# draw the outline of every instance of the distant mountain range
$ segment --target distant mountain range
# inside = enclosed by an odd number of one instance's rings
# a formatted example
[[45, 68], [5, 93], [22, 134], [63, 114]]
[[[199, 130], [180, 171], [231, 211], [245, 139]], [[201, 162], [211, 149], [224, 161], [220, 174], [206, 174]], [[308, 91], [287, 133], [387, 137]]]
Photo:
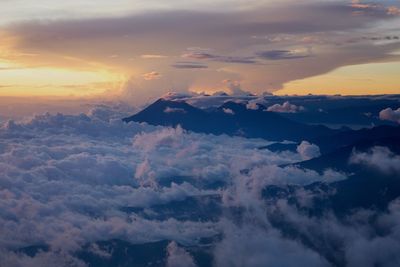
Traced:
[[183, 101], [195, 107], [205, 109], [212, 107], [218, 107], [228, 101], [248, 103], [254, 103], [266, 109], [275, 105], [281, 105], [287, 102], [296, 107], [300, 108], [299, 112], [281, 112], [280, 115], [291, 120], [307, 124], [320, 124], [335, 128], [346, 126], [356, 129], [381, 125], [397, 125], [389, 121], [382, 121], [379, 117], [379, 112], [384, 109], [388, 108], [397, 109], [400, 105], [400, 95], [348, 96], [342, 96], [338, 95], [332, 96], [321, 95], [289, 96], [265, 95], [260, 96], [252, 95], [239, 95], [217, 94], [213, 95], [185, 94], [171, 93], [163, 96], [164, 99], [176, 101]]
[[298, 141], [316, 138], [320, 136], [325, 136], [340, 132], [340, 130], [334, 130], [324, 126], [303, 124], [284, 117], [277, 113], [265, 111], [261, 109], [255, 110], [251, 109], [247, 109], [245, 104], [232, 102], [230, 101], [216, 108], [203, 109], [197, 108], [183, 101], [175, 101], [160, 99], [140, 112], [130, 117], [123, 119], [126, 122], [134, 121], [137, 122], [145, 122], [153, 125], [172, 126], [180, 125], [184, 129], [196, 132], [206, 133], [219, 135], [220, 134], [234, 135], [252, 138], [262, 138], [273, 141], [280, 141], [287, 140]]
[[[367, 152], [373, 147], [379, 146], [387, 148], [395, 154], [400, 155], [400, 135], [392, 137], [364, 140], [342, 147], [313, 159], [293, 164], [304, 169], [311, 169], [322, 173], [325, 170], [330, 169], [347, 174], [347, 179], [330, 183], [324, 183], [318, 182], [303, 187], [303, 189], [313, 195], [313, 208], [306, 211], [314, 216], [319, 216], [332, 209], [337, 216], [347, 216], [353, 211], [362, 208], [378, 210], [384, 212], [387, 208], [389, 203], [400, 196], [400, 178], [396, 171], [385, 171], [378, 168], [380, 166], [370, 166], [350, 163], [350, 159], [353, 153], [358, 152]], [[290, 199], [297, 201], [294, 193], [299, 186], [288, 186], [279, 187], [273, 186], [264, 189], [263, 196], [267, 199]]]
[[[311, 125], [288, 118], [284, 113], [279, 113], [266, 111], [265, 107], [261, 105], [259, 109], [248, 109], [245, 103], [238, 103], [230, 101], [224, 103], [218, 107], [199, 108], [189, 104], [182, 100], [168, 100], [161, 98], [141, 111], [134, 115], [123, 119], [126, 122], [134, 121], [137, 122], [145, 122], [152, 125], [172, 126], [175, 127], [179, 125], [184, 129], [196, 132], [214, 134], [218, 135], [223, 134], [247, 137], [250, 138], [260, 138], [278, 142], [286, 140], [298, 142], [303, 140], [307, 140], [318, 145], [323, 153], [331, 152], [339, 148], [347, 146], [363, 141], [372, 141], [384, 138], [395, 138], [400, 136], [400, 126], [392, 125], [381, 125], [371, 128], [366, 128], [358, 130], [352, 130], [346, 127], [338, 129], [332, 129], [322, 125]], [[276, 150], [290, 148], [289, 150], [295, 149], [295, 145], [285, 145], [277, 144], [271, 149]]]

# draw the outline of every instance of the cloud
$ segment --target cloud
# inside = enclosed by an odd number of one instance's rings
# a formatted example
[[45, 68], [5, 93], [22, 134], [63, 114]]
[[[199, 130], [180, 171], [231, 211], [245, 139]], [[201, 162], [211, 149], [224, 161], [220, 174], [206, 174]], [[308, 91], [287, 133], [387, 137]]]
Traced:
[[383, 36], [379, 37], [381, 36], [373, 37], [369, 37], [370, 40], [376, 41], [385, 40], [389, 41], [393, 40], [395, 41], [400, 39], [400, 37], [398, 36], [392, 35], [394, 36], [388, 35], [387, 36]]
[[223, 108], [223, 112], [227, 114], [234, 115], [235, 114], [233, 110], [228, 108]]
[[[188, 197], [215, 194], [219, 192], [197, 189], [187, 182], [161, 184], [172, 177], [190, 177], [189, 182], [199, 186], [218, 181], [228, 181], [232, 163], [241, 161], [237, 168], [258, 163], [288, 163], [288, 157], [283, 158], [271, 152], [256, 150], [266, 141], [187, 133], [180, 129], [161, 128], [137, 123], [126, 124], [113, 118], [108, 108], [98, 107], [87, 115], [83, 114], [78, 115], [48, 114], [37, 116], [28, 121], [21, 123], [10, 121], [0, 128], [1, 192], [2, 197], [0, 218], [1, 224], [8, 226], [0, 230], [3, 240], [0, 244], [0, 248], [15, 248], [45, 243], [56, 249], [67, 251], [76, 251], [88, 242], [94, 240], [120, 238], [135, 243], [167, 239], [190, 243], [201, 236], [215, 235], [215, 225], [211, 223], [178, 222], [174, 220], [152, 221], [123, 213], [119, 209], [123, 207], [149, 207], [174, 201], [181, 201]], [[173, 228], [179, 225], [181, 234], [177, 234]], [[34, 234], [30, 235], [24, 229], [30, 228]], [[20, 208], [15, 208], [13, 203], [18, 203]], [[134, 137], [133, 148], [130, 141]], [[241, 151], [240, 156], [234, 151]], [[293, 161], [297, 159], [294, 153]], [[13, 218], [20, 218], [16, 222]]]
[[253, 57], [247, 57], [229, 56], [225, 56], [223, 57], [219, 57], [216, 61], [228, 63], [248, 64], [255, 64], [259, 62]]
[[247, 109], [257, 110], [261, 108], [259, 107], [265, 107], [265, 105], [269, 102], [263, 97], [257, 97], [257, 98], [250, 100], [246, 105]]
[[185, 53], [181, 56], [184, 58], [197, 59], [214, 59], [218, 57], [218, 56], [208, 53], [210, 52], [204, 51], [191, 51], [193, 52]]
[[21, 253], [17, 253], [6, 251], [0, 251], [1, 256], [0, 259], [0, 265], [10, 267], [33, 267], [48, 266], [71, 267], [84, 267], [88, 266], [82, 261], [72, 256], [67, 253], [61, 252], [40, 252], [34, 256], [25, 255]]
[[100, 247], [97, 243], [92, 243], [94, 244], [91, 244], [88, 250], [91, 253], [104, 259], [110, 259], [112, 256], [112, 250], [111, 252], [104, 249]]
[[[322, 254], [329, 258], [332, 265], [339, 265], [358, 266], [362, 265], [371, 266], [376, 265], [393, 266], [399, 258], [395, 251], [399, 248], [400, 244], [396, 239], [400, 233], [396, 221], [399, 217], [398, 211], [394, 211], [398, 206], [398, 199], [390, 203], [388, 213], [384, 214], [378, 214], [372, 210], [360, 209], [350, 214], [347, 220], [342, 221], [333, 215], [327, 214], [321, 218], [313, 217], [308, 217], [285, 200], [278, 201], [277, 205], [272, 205], [273, 209], [268, 211], [271, 219], [278, 223], [284, 224], [288, 227], [299, 227], [296, 231], [307, 240], [312, 243], [312, 247], [319, 247]], [[375, 216], [379, 216], [376, 222], [380, 226], [376, 227], [367, 222]], [[337, 244], [346, 249], [340, 252], [329, 245]], [[377, 234], [380, 229], [384, 229], [388, 232], [382, 235]]]
[[382, 1], [377, 3], [375, 2], [366, 2], [358, 0], [355, 0], [351, 2], [350, 7], [354, 9], [353, 14], [356, 15], [383, 16], [381, 17], [388, 16], [396, 16], [400, 14], [399, 8], [396, 6], [387, 6], [391, 2], [387, 1]]
[[304, 110], [304, 107], [300, 106], [297, 106], [293, 104], [289, 104], [291, 103], [288, 101], [286, 101], [282, 104], [275, 104], [267, 108], [267, 111], [273, 112], [284, 113], [295, 113], [300, 112]]
[[386, 108], [386, 109], [380, 111], [379, 113], [379, 117], [381, 120], [385, 120], [399, 123], [400, 125], [400, 108], [399, 108], [396, 110], [394, 110], [390, 108]]
[[391, 6], [387, 7], [387, 14], [390, 15], [394, 16], [398, 16], [400, 15], [400, 11], [399, 7], [395, 6]]
[[[121, 240], [137, 245], [165, 241], [167, 245], [160, 258], [170, 266], [194, 266], [201, 263], [201, 259], [210, 259], [215, 266], [266, 266], [271, 265], [294, 266], [340, 266], [347, 263], [351, 266], [374, 264], [390, 266], [398, 261], [398, 250], [400, 246], [399, 201], [393, 201], [385, 211], [359, 209], [343, 217], [336, 217], [329, 205], [321, 215], [315, 215], [319, 199], [326, 200], [335, 192], [308, 185], [319, 182], [329, 189], [332, 183], [347, 179], [347, 175], [329, 169], [321, 173], [290, 165], [303, 160], [304, 156], [316, 155], [317, 148], [303, 141], [299, 152], [275, 152], [259, 148], [271, 143], [266, 140], [192, 133], [179, 128], [159, 127], [137, 123], [124, 124], [118, 117], [126, 112], [125, 106], [101, 104], [87, 114], [70, 115], [60, 114], [45, 114], [20, 122], [10, 121], [0, 126], [0, 226], [0, 266], [84, 266], [87, 262], [78, 255], [85, 250], [105, 261], [115, 256], [112, 248], [104, 251], [97, 241]], [[38, 245], [48, 246], [48, 250], [30, 254], [24, 252], [24, 248]], [[398, 159], [385, 150], [376, 150], [393, 161]], [[368, 158], [381, 158], [376, 155], [361, 155], [362, 161]], [[393, 169], [397, 162], [385, 163]], [[265, 194], [272, 187], [275, 195]]]
[[213, 54], [208, 51], [201, 50], [199, 51], [194, 50], [187, 53], [185, 53], [181, 56], [184, 58], [196, 59], [201, 60], [211, 60], [219, 62], [231, 63], [248, 64], [252, 64], [257, 63], [256, 59], [253, 57], [228, 56], [221, 55], [217, 55]]
[[173, 241], [167, 246], [167, 252], [168, 256], [167, 261], [167, 267], [196, 267], [196, 264], [195, 264], [193, 259], [190, 254], [186, 252], [183, 248], [179, 247], [177, 243]]
[[239, 81], [227, 79], [222, 81], [223, 84], [226, 84], [228, 93], [231, 95], [236, 96], [245, 95], [249, 95], [250, 93], [242, 89], [242, 87], [240, 81]]
[[164, 111], [164, 113], [186, 113], [186, 111], [184, 109], [180, 108], [176, 108], [166, 107]]
[[[5, 35], [15, 41], [7, 51], [10, 60], [24, 66], [32, 67], [67, 68], [81, 71], [105, 69], [114, 72], [117, 68], [129, 77], [128, 90], [138, 92], [144, 96], [140, 97], [133, 93], [132, 99], [142, 98], [140, 105], [169, 90], [185, 90], [205, 88], [209, 91], [218, 91], [220, 86], [219, 82], [224, 79], [240, 80], [243, 87], [252, 92], [272, 91], [281, 89], [285, 83], [326, 73], [343, 66], [386, 61], [396, 58], [393, 52], [399, 50], [399, 44], [394, 42], [377, 45], [375, 41], [362, 38], [375, 35], [377, 25], [384, 25], [383, 35], [393, 34], [388, 28], [394, 18], [383, 12], [355, 16], [351, 14], [356, 9], [343, 2], [327, 2], [307, 1], [300, 3], [270, 5], [269, 1], [262, 1], [241, 9], [236, 9], [225, 12], [192, 8], [185, 10], [158, 10], [115, 17], [76, 18], [72, 19], [55, 20], [50, 23], [29, 20], [11, 24], [4, 28]], [[143, 84], [140, 74], [155, 70], [163, 75], [158, 84], [149, 88]], [[185, 56], [187, 63], [175, 63], [183, 48], [193, 46], [212, 48], [208, 50], [188, 50]], [[179, 75], [180, 69], [207, 69], [208, 73], [193, 72], [189, 75]], [[39, 54], [40, 60], [36, 57], [17, 56], [24, 54]], [[119, 58], [111, 58], [107, 55], [113, 55], [118, 51]], [[197, 60], [202, 60], [207, 64], [192, 64]], [[167, 45], [160, 45], [160, 40], [168, 40]], [[266, 60], [275, 62], [267, 65]], [[291, 64], [285, 64], [290, 58]], [[132, 42], [136, 46], [128, 46]], [[381, 24], [382, 20], [388, 24]], [[163, 60], [149, 60], [157, 58]]]
[[270, 60], [280, 60], [295, 59], [299, 59], [311, 56], [308, 53], [292, 51], [288, 50], [271, 50], [269, 51], [258, 52], [257, 55], [262, 58]]
[[160, 59], [167, 58], [168, 56], [156, 54], [144, 54], [140, 56], [141, 58], [146, 59]]
[[196, 62], [193, 62], [184, 61], [180, 62], [177, 62], [172, 65], [171, 66], [175, 68], [182, 69], [203, 69], [208, 68], [208, 66], [204, 64]]
[[[316, 182], [324, 182], [328, 183], [343, 180], [347, 178], [346, 174], [345, 174], [328, 169], [323, 172], [322, 175], [312, 170], [305, 170], [295, 167], [288, 166], [283, 168], [272, 165], [262, 166], [254, 167], [249, 173], [248, 179], [250, 179], [252, 184], [259, 186], [256, 190], [260, 190], [265, 187], [269, 185], [307, 185]], [[299, 162], [303, 159], [299, 158]], [[265, 173], [269, 173], [269, 175], [265, 175]]]
[[362, 3], [362, 1], [360, 0], [352, 0], [350, 5], [352, 8], [359, 9], [375, 9], [379, 7], [380, 5], [373, 3]]
[[369, 166], [390, 174], [391, 173], [400, 173], [400, 156], [395, 154], [386, 147], [376, 146], [372, 148], [367, 152], [363, 152], [353, 151], [349, 161], [353, 164], [360, 164]]
[[[273, 153], [267, 150], [256, 150], [266, 142], [262, 140], [248, 140], [239, 137], [229, 138], [225, 136], [217, 136], [189, 133], [179, 127], [175, 129], [168, 128], [158, 131], [136, 135], [133, 140], [133, 146], [138, 151], [144, 152], [140, 157], [147, 166], [136, 179], [145, 182], [149, 180], [159, 182], [165, 181], [171, 177], [187, 177], [189, 182], [197, 181], [207, 187], [207, 186], [216, 182], [229, 182], [229, 175], [233, 170], [231, 164], [235, 165], [234, 170], [238, 172], [243, 169], [248, 169], [260, 164], [281, 164], [298, 161], [300, 157], [296, 153], [282, 155]], [[225, 158], [223, 163], [219, 158], [223, 156]], [[236, 151], [242, 151], [237, 155]]]
[[318, 146], [314, 144], [312, 144], [306, 141], [302, 141], [298, 146], [296, 150], [301, 156], [303, 160], [308, 160], [313, 158], [318, 157], [321, 155], [320, 150]]
[[147, 80], [148, 81], [152, 80], [156, 80], [160, 78], [162, 75], [160, 73], [153, 71], [152, 72], [146, 73], [142, 75], [143, 79]]
[[[141, 75], [134, 75], [129, 78], [125, 83], [123, 83], [116, 96], [114, 95], [115, 98], [120, 99], [127, 101], [132, 104], [142, 107], [154, 101], [167, 92], [165, 91], [187, 92], [188, 89], [191, 83], [192, 79], [195, 74], [194, 72], [188, 72], [183, 76], [180, 69], [176, 69], [169, 66], [168, 69], [171, 70], [176, 70], [173, 74], [168, 71], [166, 73], [164, 69], [162, 76], [158, 79], [150, 81], [152, 82], [145, 81]], [[147, 93], [142, 93], [145, 91]]]
[[169, 100], [173, 101], [182, 99], [184, 100], [192, 97], [197, 95], [196, 93], [190, 92], [167, 92], [166, 94], [162, 95], [161, 99]]
[[[142, 163], [140, 153], [131, 147], [131, 137], [140, 132], [151, 131], [158, 128], [141, 124], [123, 124], [120, 119], [102, 120], [98, 118], [102, 113], [97, 111], [87, 115], [67, 116], [62, 114], [37, 116], [25, 123], [8, 122], [0, 129], [1, 187], [0, 193], [2, 197], [0, 219], [2, 225], [8, 225], [0, 230], [3, 240], [0, 244], [0, 248], [16, 248], [39, 244], [48, 244], [53, 249], [59, 249], [63, 251], [75, 251], [92, 240], [120, 238], [125, 239], [124, 235], [128, 233], [130, 242], [137, 243], [153, 240], [173, 239], [169, 228], [182, 225], [181, 232], [186, 227], [174, 220], [150, 222], [141, 218], [133, 218], [118, 210], [123, 207], [147, 207], [152, 205], [166, 203], [202, 193], [188, 184], [172, 184], [161, 189], [149, 187], [138, 187], [139, 182], [133, 178], [136, 167]], [[179, 242], [190, 243], [190, 237], [186, 236]], [[152, 227], [166, 229], [157, 233]], [[146, 237], [139, 233], [152, 232]], [[192, 231], [201, 226], [193, 226]], [[12, 203], [18, 203], [18, 208]], [[150, 229], [144, 230], [144, 226]]]
[[278, 232], [272, 229], [262, 230], [262, 227], [257, 227], [253, 225], [249, 225], [245, 224], [241, 227], [239, 227], [225, 223], [223, 228], [225, 237], [222, 242], [217, 245], [216, 250], [216, 266], [226, 267], [230, 266], [234, 267], [247, 266], [251, 267], [264, 266], [299, 266], [299, 264], [307, 266], [330, 266], [327, 262], [316, 253], [304, 247], [299, 243], [282, 237]]

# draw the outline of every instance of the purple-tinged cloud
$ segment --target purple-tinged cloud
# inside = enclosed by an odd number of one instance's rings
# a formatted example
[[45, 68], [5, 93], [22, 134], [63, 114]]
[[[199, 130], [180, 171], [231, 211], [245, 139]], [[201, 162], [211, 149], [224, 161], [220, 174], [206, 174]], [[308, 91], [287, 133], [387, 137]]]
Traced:
[[386, 147], [376, 146], [372, 148], [367, 152], [363, 152], [353, 151], [353, 152], [349, 160], [350, 164], [357, 164], [366, 165], [373, 168], [380, 170], [385, 173], [400, 173], [400, 156], [395, 154], [389, 149]]
[[148, 81], [160, 79], [162, 75], [158, 72], [154, 71], [150, 72], [149, 72], [142, 75], [143, 79]]
[[179, 69], [204, 69], [208, 68], [208, 66], [204, 64], [196, 62], [189, 62], [183, 61], [181, 62], [177, 62], [171, 65], [173, 67]]
[[383, 120], [395, 122], [400, 124], [400, 108], [399, 108], [396, 110], [394, 110], [390, 108], [387, 108], [381, 111], [380, 110], [379, 117], [382, 121]]
[[196, 267], [196, 265], [193, 259], [189, 253], [185, 251], [185, 249], [178, 246], [177, 242], [171, 241], [167, 247], [167, 267]]
[[273, 112], [284, 113], [295, 113], [300, 112], [304, 110], [304, 108], [303, 106], [299, 106], [292, 104], [291, 105], [289, 101], [286, 101], [282, 104], [275, 104], [267, 108], [267, 111]]
[[212, 54], [208, 52], [202, 51], [195, 51], [187, 53], [186, 53], [181, 56], [184, 58], [196, 59], [201, 60], [210, 60], [218, 62], [230, 63], [245, 64], [253, 64], [257, 63], [256, 59], [253, 57], [230, 56]]
[[318, 146], [314, 144], [312, 144], [306, 141], [302, 141], [298, 146], [296, 150], [299, 153], [303, 160], [307, 160], [318, 157], [321, 155], [320, 150]]
[[175, 108], [167, 107], [164, 109], [164, 113], [186, 113], [185, 109], [179, 108]]
[[[198, 251], [208, 253], [214, 266], [299, 266], [343, 266], [345, 262], [350, 266], [395, 266], [399, 259], [398, 251], [400, 247], [399, 200], [394, 200], [385, 212], [378, 213], [373, 210], [358, 210], [346, 217], [345, 223], [330, 210], [319, 216], [310, 216], [304, 209], [313, 208], [316, 196], [329, 197], [331, 192], [310, 191], [304, 186], [316, 182], [329, 183], [346, 179], [347, 175], [330, 170], [320, 173], [290, 165], [302, 160], [304, 155], [315, 155], [316, 148], [305, 142], [299, 152], [275, 152], [258, 148], [272, 143], [265, 140], [192, 133], [179, 128], [157, 127], [139, 123], [123, 124], [119, 118], [126, 108], [107, 107], [103, 105], [89, 113], [77, 115], [47, 114], [22, 122], [9, 122], [0, 128], [0, 266], [63, 266], [86, 266], [77, 255], [85, 248], [98, 258], [106, 260], [115, 256], [113, 250], [105, 250], [95, 242], [119, 239], [137, 245], [167, 240], [163, 261], [170, 266], [195, 266]], [[48, 246], [49, 250], [29, 255], [18, 250], [39, 244]], [[283, 193], [266, 201], [264, 191], [269, 185], [278, 188]], [[216, 199], [211, 210], [206, 209], [206, 215], [216, 217], [199, 219], [193, 215], [208, 207], [209, 199]], [[281, 224], [294, 230], [294, 235], [288, 235], [280, 228]], [[288, 184], [295, 192], [290, 198], [286, 194]], [[199, 207], [190, 207], [193, 201], [199, 202]], [[189, 206], [188, 212], [175, 208]], [[374, 217], [374, 226], [367, 224]], [[391, 156], [385, 149], [382, 154]]]
[[191, 51], [193, 52], [189, 52], [182, 55], [183, 58], [198, 59], [214, 59], [218, 57], [219, 56], [217, 56], [205, 51]]
[[305, 58], [310, 56], [308, 53], [291, 51], [289, 50], [269, 50], [271, 51], [266, 51], [258, 52], [257, 55], [261, 58], [269, 60], [279, 60], [298, 59]]
[[227, 108], [223, 108], [223, 112], [230, 115], [234, 115], [236, 113], [231, 109]]

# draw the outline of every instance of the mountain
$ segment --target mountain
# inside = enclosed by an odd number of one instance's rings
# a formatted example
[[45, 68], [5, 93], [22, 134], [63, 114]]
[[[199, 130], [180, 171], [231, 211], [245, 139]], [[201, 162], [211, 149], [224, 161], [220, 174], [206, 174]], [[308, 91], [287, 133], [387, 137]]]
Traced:
[[292, 104], [300, 106], [304, 106], [305, 110], [303, 112], [291, 113], [284, 113], [283, 116], [302, 123], [316, 124], [320, 124], [340, 127], [340, 125], [345, 125], [357, 128], [364, 127], [369, 127], [372, 125], [395, 125], [395, 123], [379, 120], [379, 112], [384, 109], [389, 107], [396, 110], [399, 106], [398, 96], [388, 97], [377, 96], [343, 97], [321, 96], [302, 96], [304, 97], [279, 98], [274, 101], [271, 101], [271, 104], [276, 103], [281, 103], [284, 101], [288, 101]]
[[385, 139], [391, 139], [400, 141], [400, 126], [381, 125], [370, 129], [366, 128], [358, 130], [354, 130], [340, 131], [327, 135], [322, 135], [318, 137], [311, 139], [311, 142], [318, 145], [320, 149], [323, 154], [331, 152], [344, 147], [363, 143], [369, 143], [373, 144], [375, 142], [379, 143], [381, 139], [381, 141]]
[[[378, 146], [385, 147], [396, 154], [400, 154], [400, 135], [394, 137], [382, 138], [363, 140], [347, 146], [342, 147], [313, 159], [302, 162], [294, 165], [302, 168], [315, 170], [321, 172], [327, 169], [332, 169], [342, 172], [347, 173], [348, 178], [344, 180], [335, 182], [329, 185], [318, 183], [306, 186], [305, 189], [315, 192], [324, 192], [321, 198], [315, 197], [314, 202], [320, 202], [317, 206], [327, 211], [330, 207], [337, 214], [346, 214], [353, 209], [362, 208], [377, 208], [380, 210], [385, 210], [390, 202], [400, 196], [400, 180], [397, 174], [392, 172], [383, 171], [373, 166], [369, 166], [364, 164], [352, 164], [349, 160], [354, 152], [367, 152], [373, 147]], [[327, 192], [335, 192], [334, 194]]]
[[209, 109], [201, 109], [190, 105], [183, 101], [173, 101], [160, 99], [133, 116], [123, 119], [126, 122], [134, 121], [137, 122], [145, 122], [153, 125], [172, 126], [180, 125], [184, 129], [196, 132], [207, 133], [219, 135], [221, 134], [236, 135], [253, 138], [261, 138], [278, 141], [288, 140], [299, 141], [333, 134], [339, 131], [330, 129], [324, 126], [306, 125], [284, 117], [277, 113], [260, 110], [247, 109], [245, 104], [231, 102], [227, 102], [217, 108]]
[[366, 152], [373, 147], [378, 146], [385, 147], [392, 151], [392, 152], [396, 154], [400, 154], [400, 136], [396, 136], [398, 137], [380, 138], [373, 140], [362, 140], [352, 144], [338, 148], [335, 150], [321, 155], [320, 157], [301, 162], [296, 164], [297, 165], [303, 168], [315, 170], [320, 172], [328, 168], [333, 169], [344, 172], [350, 173], [359, 172], [365, 170], [366, 166], [360, 167], [359, 165], [355, 165], [349, 164], [349, 160], [353, 152], [353, 151], [362, 152]]
[[305, 124], [324, 125], [333, 128], [340, 128], [345, 126], [356, 129], [380, 125], [395, 125], [397, 123], [379, 119], [379, 112], [384, 109], [388, 108], [397, 109], [399, 106], [400, 95], [353, 96], [328, 96], [318, 95], [296, 96], [288, 96], [266, 95], [261, 96], [245, 95], [237, 95], [217, 94], [213, 95], [177, 94], [172, 93], [162, 97], [170, 100], [183, 101], [195, 107], [200, 108], [219, 107], [224, 103], [229, 101], [238, 102], [238, 101], [256, 103], [266, 109], [275, 105], [281, 105], [286, 102], [297, 107], [301, 108], [301, 112], [294, 112], [280, 113], [280, 115], [291, 120]]

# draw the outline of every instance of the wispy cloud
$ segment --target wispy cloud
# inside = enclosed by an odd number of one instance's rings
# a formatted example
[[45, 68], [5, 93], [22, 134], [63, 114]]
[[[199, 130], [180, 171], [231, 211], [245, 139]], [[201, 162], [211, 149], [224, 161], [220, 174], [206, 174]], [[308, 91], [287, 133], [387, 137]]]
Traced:
[[308, 57], [312, 56], [308, 53], [288, 50], [269, 50], [271, 51], [266, 51], [258, 52], [257, 55], [262, 58], [270, 60], [278, 60], [295, 59], [299, 59]]
[[146, 59], [160, 59], [167, 58], [168, 56], [156, 54], [144, 54], [140, 56], [141, 58]]
[[214, 54], [204, 51], [192, 51], [194, 52], [190, 52], [182, 54], [182, 57], [185, 58], [195, 59], [202, 60], [210, 60], [218, 62], [230, 63], [245, 64], [252, 64], [257, 63], [256, 59], [253, 57], [232, 56], [218, 55]]
[[197, 62], [183, 61], [179, 61], [181, 62], [177, 62], [171, 65], [172, 67], [180, 69], [203, 69], [208, 68], [208, 66], [204, 64]]
[[160, 78], [161, 78], [162, 75], [159, 73], [155, 71], [151, 71], [153, 72], [146, 73], [141, 76], [146, 80], [150, 81], [151, 80], [156, 80]]

